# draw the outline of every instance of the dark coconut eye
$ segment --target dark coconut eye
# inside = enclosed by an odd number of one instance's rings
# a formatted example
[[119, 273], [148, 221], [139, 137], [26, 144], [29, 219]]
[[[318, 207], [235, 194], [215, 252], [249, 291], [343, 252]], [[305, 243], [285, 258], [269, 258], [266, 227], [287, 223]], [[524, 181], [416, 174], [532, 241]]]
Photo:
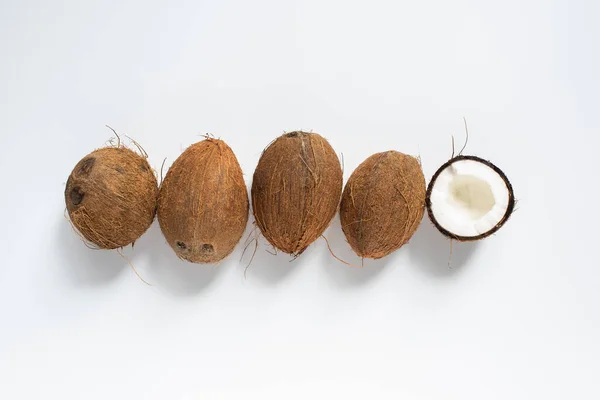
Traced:
[[177, 241], [176, 244], [179, 249], [183, 250], [187, 249], [187, 245], [183, 242], [181, 241]]
[[78, 171], [80, 175], [88, 175], [91, 171], [94, 165], [95, 161], [95, 157], [89, 157], [82, 161]]
[[475, 156], [458, 156], [445, 163], [434, 175], [428, 187], [426, 204], [429, 217], [436, 227], [445, 235], [451, 238], [464, 241], [483, 239], [500, 229], [510, 216], [514, 208], [514, 196], [512, 186], [503, 172], [497, 167], [488, 161]]
[[73, 187], [70, 193], [70, 199], [73, 205], [78, 205], [82, 202], [84, 195], [84, 193], [80, 187], [76, 186], [77, 187]]
[[209, 244], [203, 244], [201, 249], [203, 253], [210, 254], [214, 252], [214, 248], [213, 245]]

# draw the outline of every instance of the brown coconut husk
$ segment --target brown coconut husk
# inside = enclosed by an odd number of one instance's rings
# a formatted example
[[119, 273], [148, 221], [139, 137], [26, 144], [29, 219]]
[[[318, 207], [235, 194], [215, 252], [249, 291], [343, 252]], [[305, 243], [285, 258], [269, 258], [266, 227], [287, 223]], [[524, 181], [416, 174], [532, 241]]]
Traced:
[[155, 215], [158, 190], [157, 180], [146, 158], [119, 144], [117, 147], [107, 147], [96, 150], [79, 161], [69, 176], [65, 190], [65, 202], [70, 219], [73, 225], [85, 239], [102, 249], [114, 249], [130, 245], [141, 236], [151, 225]]
[[246, 227], [249, 211], [249, 200], [241, 168], [233, 152], [227, 144], [221, 140], [208, 138], [187, 148], [173, 164], [167, 173], [161, 185], [158, 203], [158, 218], [163, 234], [179, 258], [196, 263], [216, 263], [230, 254], [241, 238]]
[[259, 161], [254, 174], [251, 194], [255, 220], [263, 235], [271, 245], [284, 252], [296, 256], [300, 254], [326, 230], [337, 210], [342, 189], [342, 171], [339, 159], [330, 144], [319, 134], [296, 131], [281, 135], [265, 149]]
[[417, 158], [395, 151], [373, 154], [357, 167], [346, 184], [342, 197], [340, 208], [340, 218], [343, 231], [351, 247], [359, 257], [376, 259], [384, 257], [407, 243], [417, 229], [424, 215], [425, 199], [426, 194], [425, 181], [421, 166]]

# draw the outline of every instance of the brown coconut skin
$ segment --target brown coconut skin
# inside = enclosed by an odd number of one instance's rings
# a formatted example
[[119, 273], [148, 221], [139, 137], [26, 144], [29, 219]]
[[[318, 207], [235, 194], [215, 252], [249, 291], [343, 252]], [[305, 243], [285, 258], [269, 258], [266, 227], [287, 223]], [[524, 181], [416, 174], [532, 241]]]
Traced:
[[245, 231], [249, 212], [249, 200], [241, 168], [233, 152], [227, 144], [221, 140], [210, 138], [189, 146], [173, 164], [167, 173], [161, 185], [158, 203], [158, 218], [163, 235], [178, 257], [194, 263], [215, 263], [223, 259], [231, 253]]
[[340, 208], [340, 216], [342, 229], [350, 245], [357, 255], [363, 258], [379, 259], [388, 255], [407, 243], [418, 227], [424, 215], [426, 193], [425, 180], [419, 161], [414, 157], [395, 151], [388, 151], [372, 155], [357, 167], [346, 184], [342, 197]]
[[151, 225], [155, 216], [158, 191], [157, 179], [146, 159], [133, 151], [123, 147], [106, 147], [92, 152], [79, 161], [69, 176], [65, 190], [65, 200], [68, 213], [72, 223], [86, 240], [103, 249], [114, 249], [134, 243]]
[[313, 242], [321, 236], [330, 223], [338, 208], [343, 182], [342, 172], [340, 162], [335, 152], [328, 142], [320, 134], [296, 131], [284, 134], [271, 143], [264, 151], [255, 170], [251, 192], [255, 220], [263, 235], [271, 245], [284, 252], [296, 256], [300, 254]]

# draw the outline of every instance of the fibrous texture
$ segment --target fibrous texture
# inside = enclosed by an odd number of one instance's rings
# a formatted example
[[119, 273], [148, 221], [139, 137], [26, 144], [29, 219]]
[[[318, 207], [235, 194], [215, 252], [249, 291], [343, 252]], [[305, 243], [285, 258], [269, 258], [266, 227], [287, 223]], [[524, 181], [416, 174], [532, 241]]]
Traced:
[[96, 150], [85, 157], [75, 166], [68, 179], [65, 191], [65, 200], [70, 219], [73, 224], [86, 240], [103, 249], [114, 249], [131, 244], [143, 234], [151, 224], [155, 216], [158, 187], [156, 177], [146, 159], [133, 151], [123, 147], [108, 147]]
[[419, 161], [414, 157], [395, 151], [373, 154], [357, 167], [346, 184], [342, 197], [340, 208], [340, 218], [343, 231], [351, 247], [360, 257], [377, 259], [385, 256], [407, 243], [418, 227], [424, 213], [425, 197], [425, 181]]
[[296, 131], [282, 135], [268, 146], [261, 157], [254, 173], [252, 188], [253, 211], [256, 223], [265, 238], [276, 248], [288, 254], [299, 255], [314, 241], [321, 236], [330, 223], [338, 208], [342, 187], [342, 172], [339, 160], [334, 150], [324, 138], [317, 134]]
[[173, 164], [167, 173], [161, 185], [158, 204], [158, 218], [161, 229], [167, 241], [179, 258], [195, 263], [216, 263], [231, 253], [245, 231], [249, 210], [249, 200], [241, 169], [237, 159], [228, 145], [221, 140], [208, 138], [187, 148]]

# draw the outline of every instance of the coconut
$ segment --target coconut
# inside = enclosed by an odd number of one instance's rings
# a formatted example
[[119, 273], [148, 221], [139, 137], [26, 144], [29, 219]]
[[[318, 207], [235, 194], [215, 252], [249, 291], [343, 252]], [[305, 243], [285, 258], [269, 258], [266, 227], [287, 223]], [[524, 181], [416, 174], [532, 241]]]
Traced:
[[418, 227], [423, 217], [426, 191], [424, 176], [419, 161], [414, 157], [395, 151], [388, 151], [372, 155], [357, 167], [346, 184], [342, 197], [340, 208], [340, 216], [342, 229], [350, 245], [357, 255], [363, 258], [377, 259], [384, 257], [407, 243]]
[[515, 200], [512, 186], [504, 173], [492, 163], [479, 157], [467, 155], [460, 155], [452, 158], [438, 169], [432, 178], [428, 186], [426, 204], [429, 218], [439, 231], [449, 238], [461, 241], [472, 241], [482, 239], [489, 236], [499, 230], [509, 218], [514, 210]]
[[295, 131], [284, 134], [271, 143], [264, 151], [255, 170], [251, 189], [254, 216], [260, 231], [272, 246], [284, 252], [295, 256], [299, 255], [313, 242], [321, 236], [330, 223], [338, 208], [342, 187], [342, 171], [340, 162], [335, 152], [328, 142], [320, 134]]
[[102, 148], [94, 151], [79, 161], [69, 176], [65, 191], [65, 202], [71, 222], [86, 240], [103, 249], [113, 249], [133, 244], [151, 225], [155, 215], [158, 190], [157, 180], [146, 158], [125, 147], [119, 146]]
[[158, 203], [158, 218], [163, 235], [178, 257], [194, 263], [214, 263], [223, 259], [231, 253], [245, 231], [249, 210], [249, 203], [247, 191], [239, 163], [230, 147], [222, 140], [209, 138], [188, 147], [172, 165], [161, 184]]

